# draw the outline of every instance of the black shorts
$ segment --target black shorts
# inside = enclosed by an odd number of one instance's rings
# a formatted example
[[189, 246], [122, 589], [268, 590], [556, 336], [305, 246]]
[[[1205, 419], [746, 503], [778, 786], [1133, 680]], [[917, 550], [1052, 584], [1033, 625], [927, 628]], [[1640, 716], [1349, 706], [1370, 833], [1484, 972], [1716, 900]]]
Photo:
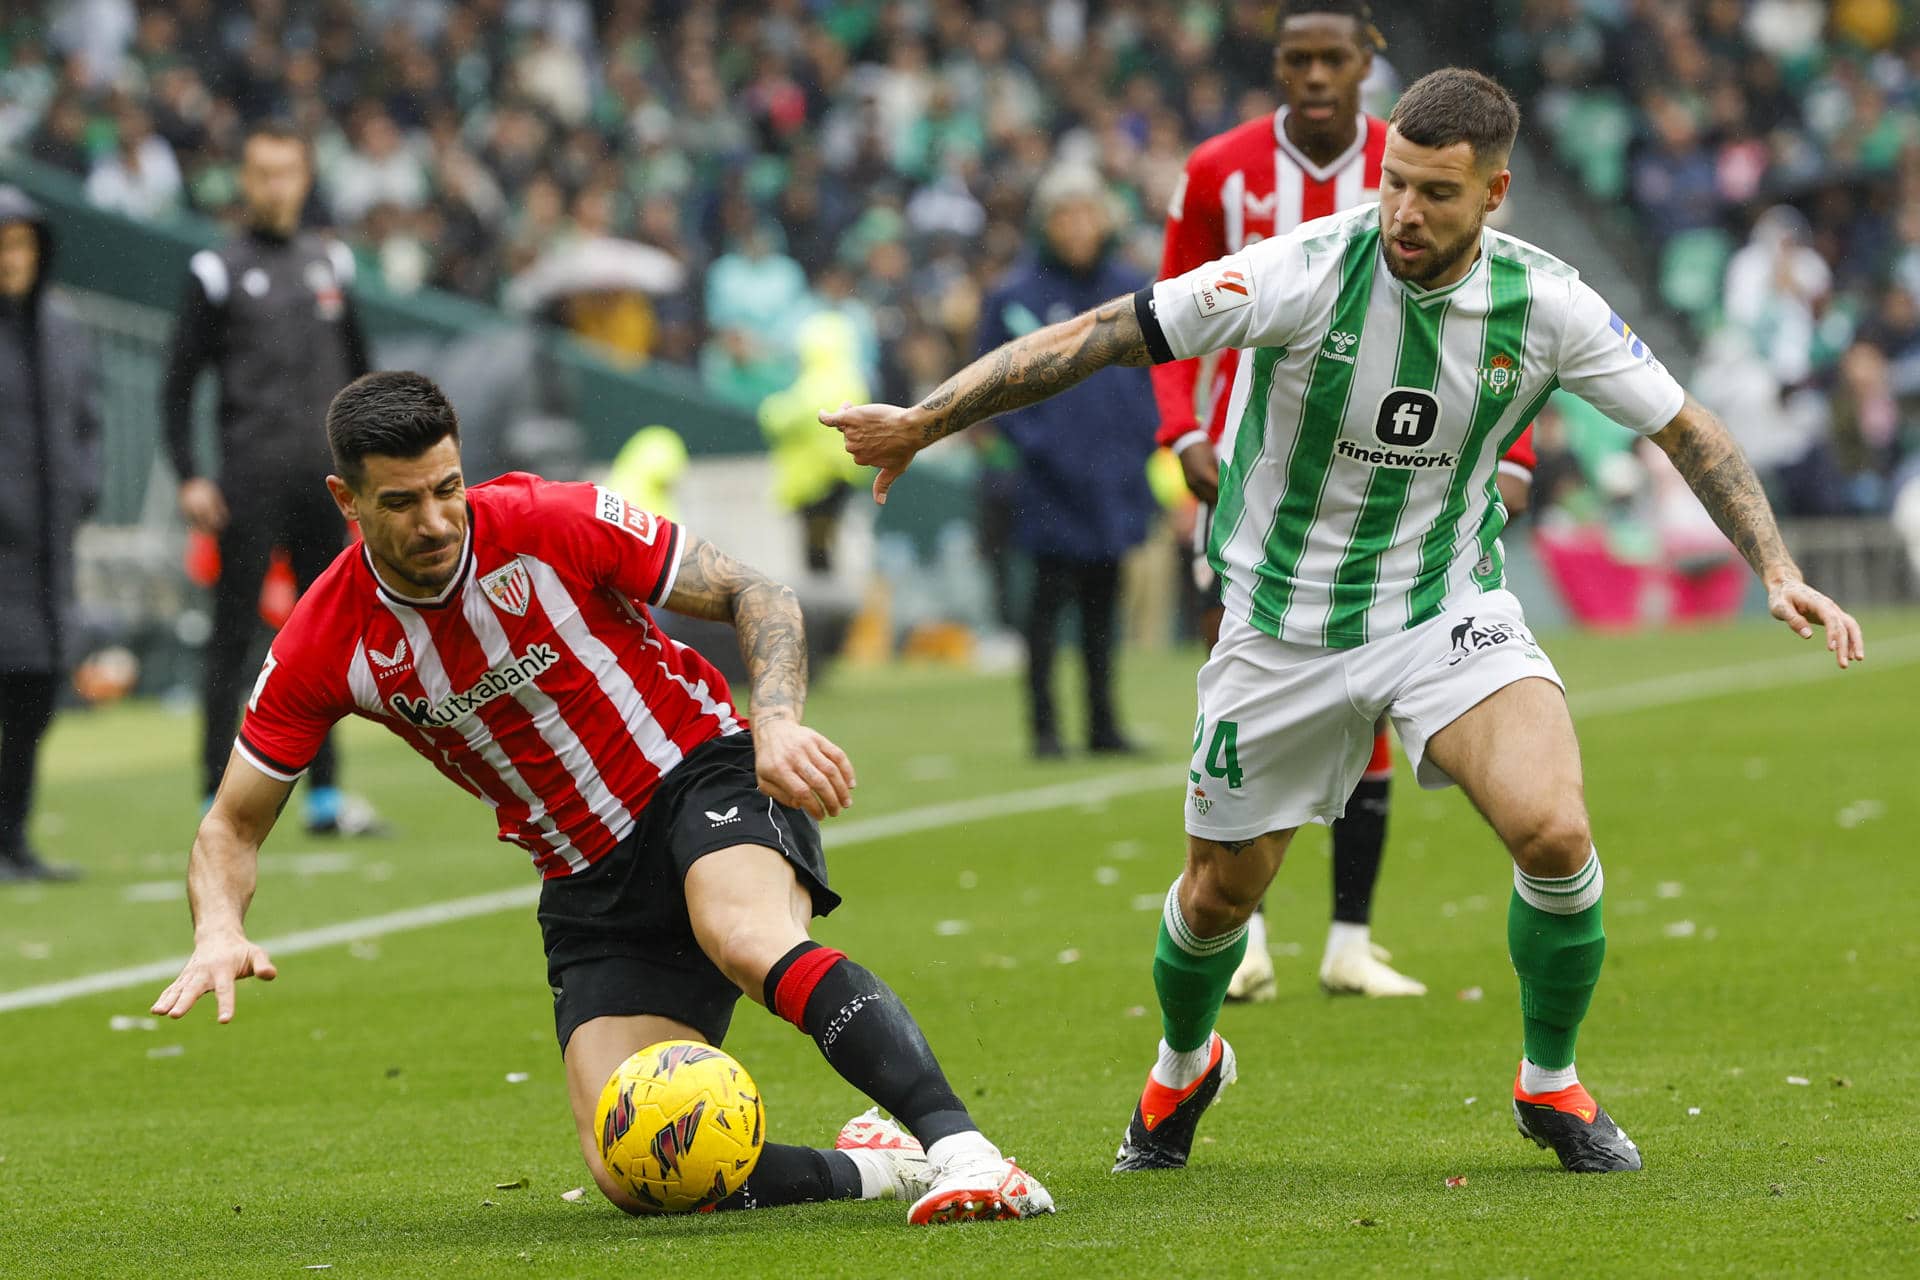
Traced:
[[563, 1052], [575, 1028], [600, 1016], [654, 1014], [690, 1024], [716, 1045], [722, 1041], [740, 992], [699, 948], [689, 918], [682, 881], [694, 862], [712, 851], [736, 845], [761, 845], [783, 853], [811, 894], [815, 916], [830, 913], [841, 899], [830, 889], [817, 824], [802, 811], [776, 803], [757, 789], [752, 738], [744, 733], [713, 739], [692, 750], [665, 778], [640, 814], [630, 837], [588, 871], [544, 881], [538, 909], [554, 1002], [557, 1037]]

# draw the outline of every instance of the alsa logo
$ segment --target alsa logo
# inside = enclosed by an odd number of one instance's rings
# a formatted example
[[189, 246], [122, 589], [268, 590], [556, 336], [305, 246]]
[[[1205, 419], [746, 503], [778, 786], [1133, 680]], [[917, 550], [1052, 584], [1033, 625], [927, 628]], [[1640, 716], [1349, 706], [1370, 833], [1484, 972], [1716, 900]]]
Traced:
[[658, 522], [648, 513], [632, 505], [619, 495], [597, 485], [596, 517], [603, 521], [621, 528], [645, 544], [653, 545], [658, 529]]
[[408, 660], [408, 645], [403, 637], [397, 644], [391, 654], [383, 653], [377, 649], [368, 649], [368, 656], [381, 675], [392, 674], [409, 665]]
[[1642, 361], [1650, 368], [1664, 372], [1664, 367], [1651, 352], [1647, 345], [1616, 312], [1610, 312], [1609, 326], [1627, 345], [1629, 353], [1634, 358]]
[[490, 669], [469, 689], [452, 695], [437, 704], [428, 698], [411, 698], [397, 691], [388, 698], [389, 704], [402, 717], [417, 727], [445, 727], [466, 718], [487, 704], [528, 684], [559, 662], [559, 654], [552, 646], [543, 643], [530, 646], [523, 655]]
[[1217, 268], [1194, 280], [1193, 293], [1196, 305], [1202, 316], [1210, 316], [1248, 305], [1253, 299], [1253, 276], [1244, 259], [1236, 256], [1222, 261]]

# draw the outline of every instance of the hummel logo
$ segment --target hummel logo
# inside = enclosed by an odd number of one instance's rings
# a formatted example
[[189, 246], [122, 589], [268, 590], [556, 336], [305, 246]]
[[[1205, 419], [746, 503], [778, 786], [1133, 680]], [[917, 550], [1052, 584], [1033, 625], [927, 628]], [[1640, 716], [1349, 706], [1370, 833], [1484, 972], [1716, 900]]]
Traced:
[[1355, 333], [1335, 330], [1327, 335], [1327, 346], [1323, 347], [1322, 356], [1350, 365], [1355, 363], [1355, 357], [1349, 352], [1357, 342], [1359, 335]]
[[737, 804], [722, 813], [711, 811], [705, 811], [705, 816], [716, 826], [739, 821]]
[[391, 655], [381, 653], [376, 649], [369, 649], [368, 653], [374, 664], [383, 670], [391, 670], [406, 663], [408, 647], [406, 640], [402, 638]]

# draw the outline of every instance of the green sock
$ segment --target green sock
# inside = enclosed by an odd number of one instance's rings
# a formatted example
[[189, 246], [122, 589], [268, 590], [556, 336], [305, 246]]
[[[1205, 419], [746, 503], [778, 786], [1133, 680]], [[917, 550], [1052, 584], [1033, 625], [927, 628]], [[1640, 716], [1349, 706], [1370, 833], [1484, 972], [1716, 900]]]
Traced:
[[1573, 1064], [1577, 1037], [1601, 971], [1605, 945], [1600, 898], [1601, 879], [1597, 854], [1574, 876], [1550, 880], [1517, 873], [1508, 919], [1510, 957], [1519, 980], [1525, 1057], [1535, 1065], [1551, 1071]]
[[1160, 925], [1152, 970], [1162, 1015], [1164, 1040], [1175, 1052], [1191, 1052], [1206, 1044], [1217, 1020], [1231, 978], [1245, 953], [1247, 943], [1244, 925], [1219, 938], [1198, 939], [1188, 927], [1180, 911], [1177, 895], [1180, 881], [1176, 880], [1168, 895]]

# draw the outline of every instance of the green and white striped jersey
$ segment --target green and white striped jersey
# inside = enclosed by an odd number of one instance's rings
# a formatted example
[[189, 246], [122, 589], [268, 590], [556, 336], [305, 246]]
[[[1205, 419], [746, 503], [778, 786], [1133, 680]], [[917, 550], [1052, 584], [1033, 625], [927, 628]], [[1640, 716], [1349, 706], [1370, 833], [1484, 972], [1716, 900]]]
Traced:
[[1222, 470], [1209, 548], [1227, 609], [1268, 634], [1292, 643], [1347, 648], [1430, 619], [1463, 596], [1501, 586], [1504, 571], [1498, 537], [1507, 519], [1494, 482], [1499, 458], [1561, 386], [1637, 433], [1656, 433], [1680, 411], [1685, 392], [1628, 327], [1570, 266], [1526, 242], [1488, 229], [1470, 273], [1453, 285], [1427, 291], [1391, 276], [1382, 257], [1377, 204], [1314, 221], [1141, 291], [1135, 306], [1156, 361], [1187, 358], [1219, 349], [1244, 347], [1219, 447]]

